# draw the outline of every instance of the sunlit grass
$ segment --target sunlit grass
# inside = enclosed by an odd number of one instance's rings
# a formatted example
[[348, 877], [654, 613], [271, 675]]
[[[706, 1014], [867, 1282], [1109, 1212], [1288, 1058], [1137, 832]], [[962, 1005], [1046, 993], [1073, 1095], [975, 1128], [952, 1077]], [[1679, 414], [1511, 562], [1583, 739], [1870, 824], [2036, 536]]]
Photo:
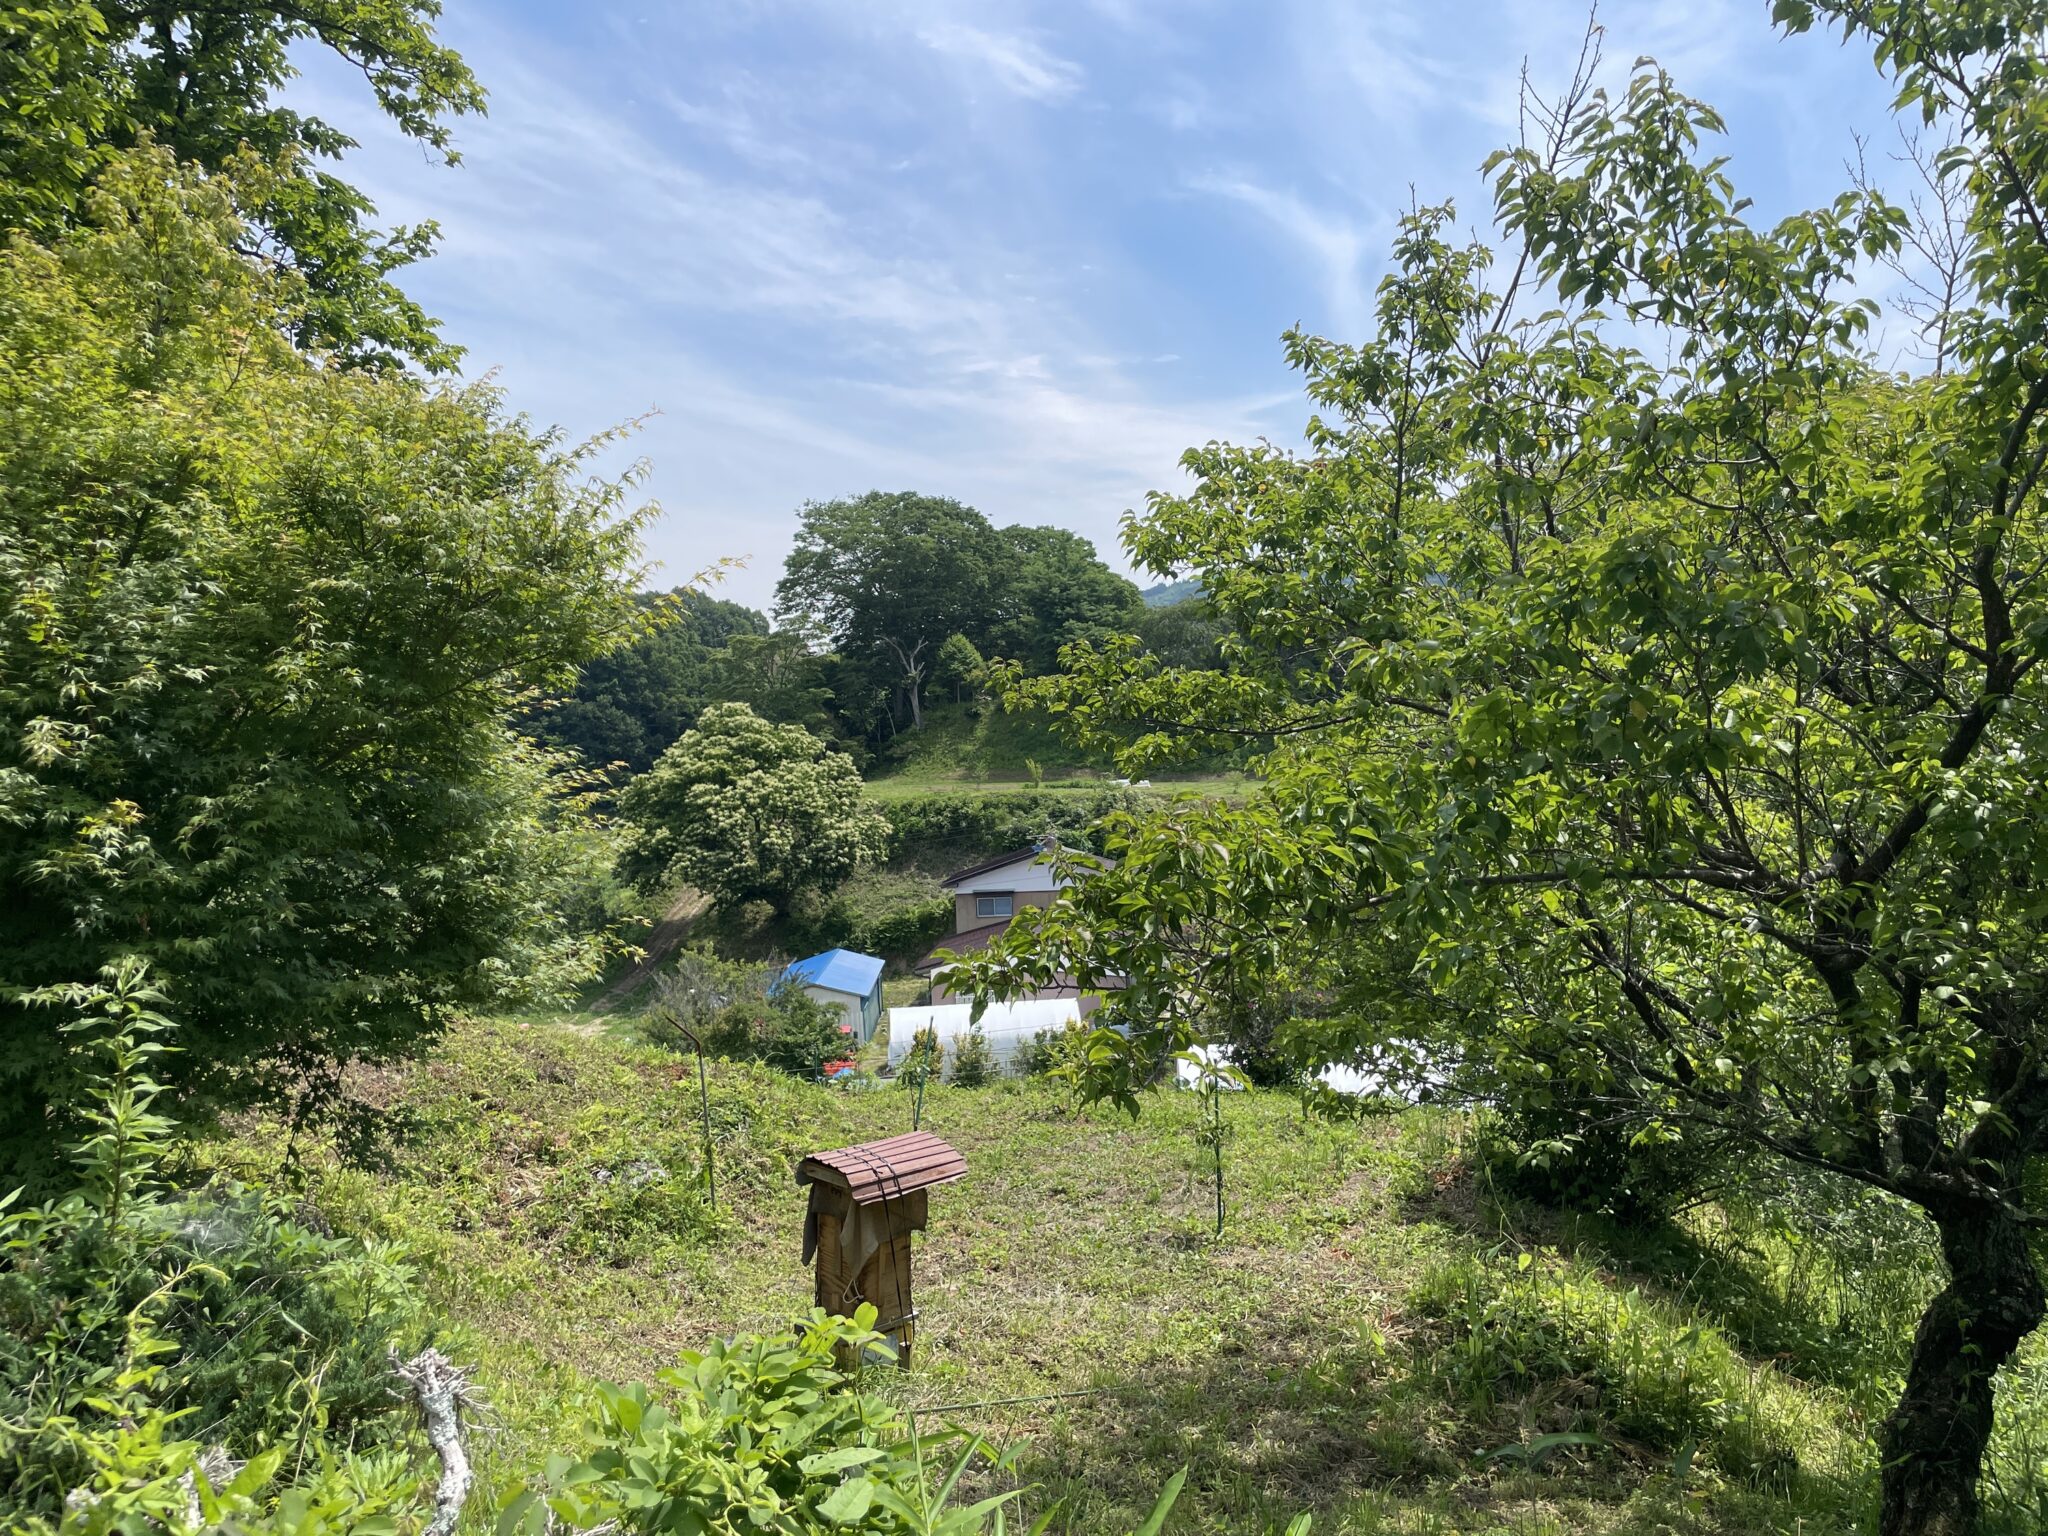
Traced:
[[[1317, 1532], [1849, 1532], [1866, 1504], [1873, 1465], [1869, 1409], [1818, 1359], [1756, 1345], [1768, 1310], [1813, 1301], [1781, 1287], [1702, 1281], [1701, 1252], [1755, 1266], [1754, 1245], [1721, 1250], [1706, 1227], [1624, 1256], [1597, 1225], [1558, 1223], [1527, 1232], [1462, 1170], [1460, 1119], [1427, 1109], [1345, 1125], [1307, 1119], [1285, 1095], [1251, 1092], [1228, 1101], [1227, 1227], [1218, 1239], [1194, 1102], [1165, 1092], [1136, 1124], [1103, 1110], [1071, 1114], [1048, 1086], [1011, 1082], [987, 1089], [931, 1088], [923, 1122], [966, 1152], [970, 1176], [933, 1194], [931, 1223], [917, 1250], [918, 1369], [873, 1383], [929, 1423], [956, 1422], [1018, 1449], [1031, 1511], [1058, 1505], [1057, 1531], [1128, 1529], [1177, 1467], [1191, 1467], [1174, 1532], [1272, 1531], [1309, 1509]], [[405, 1238], [418, 1251], [496, 1408], [480, 1463], [499, 1488], [575, 1435], [579, 1388], [593, 1378], [646, 1379], [707, 1338], [776, 1327], [809, 1304], [810, 1277], [798, 1258], [804, 1202], [790, 1175], [803, 1152], [908, 1130], [912, 1096], [892, 1087], [838, 1091], [720, 1062], [710, 1076], [718, 1205], [705, 1205], [694, 1069], [661, 1050], [530, 1021], [465, 1025], [435, 1061], [357, 1079], [393, 1136], [376, 1167], [350, 1170], [317, 1153], [305, 1170], [311, 1195], [340, 1227]], [[2001, 1430], [2001, 1465], [2013, 1479], [2048, 1452], [2048, 1394], [2038, 1361], [2005, 1385], [2009, 1401], [2035, 1405]], [[253, 1131], [230, 1151], [253, 1172], [279, 1153], [281, 1138]]]

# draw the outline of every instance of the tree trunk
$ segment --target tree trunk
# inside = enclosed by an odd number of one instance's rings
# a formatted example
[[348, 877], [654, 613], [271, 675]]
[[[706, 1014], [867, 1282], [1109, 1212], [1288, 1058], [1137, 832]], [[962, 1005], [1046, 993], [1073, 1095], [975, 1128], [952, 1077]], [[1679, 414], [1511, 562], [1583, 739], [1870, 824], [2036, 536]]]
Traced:
[[2048, 1301], [2023, 1228], [2002, 1213], [1982, 1205], [1934, 1212], [1951, 1279], [1925, 1311], [1916, 1331], [1906, 1387], [1882, 1429], [1882, 1504], [1878, 1536], [1970, 1536], [1977, 1524], [1979, 1478], [1993, 1423], [1993, 1377], [2048, 1311]]
[[908, 701], [911, 711], [913, 730], [920, 729], [923, 724], [919, 675], [913, 672], [908, 675], [907, 684]]

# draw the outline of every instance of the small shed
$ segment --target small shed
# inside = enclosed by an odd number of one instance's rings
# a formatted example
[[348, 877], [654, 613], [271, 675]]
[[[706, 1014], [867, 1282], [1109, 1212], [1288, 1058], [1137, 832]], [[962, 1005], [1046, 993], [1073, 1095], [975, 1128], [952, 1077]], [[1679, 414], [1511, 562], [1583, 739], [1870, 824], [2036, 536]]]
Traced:
[[913, 1301], [910, 1234], [926, 1227], [929, 1189], [964, 1178], [967, 1166], [963, 1154], [931, 1133], [915, 1133], [813, 1154], [798, 1163], [795, 1182], [810, 1189], [803, 1244], [804, 1262], [815, 1261], [815, 1304], [828, 1312], [848, 1316], [864, 1301], [877, 1308], [877, 1329], [895, 1342], [899, 1366], [909, 1366], [916, 1313]]
[[783, 972], [782, 985], [799, 985], [806, 994], [827, 1007], [839, 1010], [843, 1027], [862, 1045], [873, 1038], [882, 1013], [882, 976], [885, 964], [882, 958], [838, 948], [792, 962]]

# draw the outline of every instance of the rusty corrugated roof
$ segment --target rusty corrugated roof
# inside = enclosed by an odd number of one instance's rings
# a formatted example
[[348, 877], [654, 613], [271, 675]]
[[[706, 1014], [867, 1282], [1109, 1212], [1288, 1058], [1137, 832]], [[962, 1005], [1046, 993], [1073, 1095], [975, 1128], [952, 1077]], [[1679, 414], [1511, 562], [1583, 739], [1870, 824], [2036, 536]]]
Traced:
[[921, 975], [940, 964], [937, 958], [939, 950], [950, 950], [959, 955], [971, 954], [984, 949], [1010, 926], [1014, 920], [1014, 916], [953, 933], [917, 960], [911, 968]]
[[932, 1133], [916, 1132], [883, 1140], [815, 1153], [800, 1161], [795, 1175], [798, 1185], [821, 1182], [847, 1188], [856, 1204], [871, 1204], [960, 1179], [968, 1171], [964, 1155]]

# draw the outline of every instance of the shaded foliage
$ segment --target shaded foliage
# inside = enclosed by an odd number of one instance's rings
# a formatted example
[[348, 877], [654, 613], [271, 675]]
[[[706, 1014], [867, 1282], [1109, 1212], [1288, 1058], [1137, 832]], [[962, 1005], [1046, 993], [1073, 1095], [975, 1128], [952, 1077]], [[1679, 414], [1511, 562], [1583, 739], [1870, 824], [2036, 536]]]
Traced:
[[1003, 550], [1001, 572], [993, 599], [994, 611], [979, 642], [986, 654], [1016, 661], [1033, 674], [1055, 671], [1063, 645], [1128, 632], [1146, 616], [1135, 585], [1107, 568], [1088, 539], [1058, 527], [1015, 525], [996, 531]]
[[636, 638], [581, 668], [574, 691], [534, 715], [530, 730], [548, 744], [576, 752], [595, 769], [621, 762], [629, 773], [643, 772], [690, 726], [709, 702], [733, 697], [728, 647], [740, 638], [768, 642], [767, 618], [743, 605], [716, 599], [686, 587], [664, 594], [639, 594], [645, 629]]
[[43, 1205], [0, 1210], [0, 1512], [31, 1530], [52, 1530], [72, 1494], [69, 1530], [114, 1529], [172, 1489], [171, 1510], [186, 1508], [178, 1480], [203, 1445], [255, 1469], [242, 1481], [252, 1495], [278, 1475], [288, 1452], [310, 1485], [302, 1494], [374, 1517], [379, 1508], [408, 1503], [418, 1480], [406, 1457], [387, 1455], [408, 1438], [413, 1412], [392, 1389], [391, 1355], [416, 1350], [433, 1328], [404, 1254], [395, 1244], [332, 1238], [308, 1226], [292, 1202], [228, 1184], [180, 1194], [166, 1187], [161, 1170], [174, 1128], [152, 1107], [161, 1090], [153, 1074], [176, 1053], [145, 966], [129, 961], [71, 996], [67, 1041], [95, 1095], [90, 1135], [76, 1150], [76, 1186]]

